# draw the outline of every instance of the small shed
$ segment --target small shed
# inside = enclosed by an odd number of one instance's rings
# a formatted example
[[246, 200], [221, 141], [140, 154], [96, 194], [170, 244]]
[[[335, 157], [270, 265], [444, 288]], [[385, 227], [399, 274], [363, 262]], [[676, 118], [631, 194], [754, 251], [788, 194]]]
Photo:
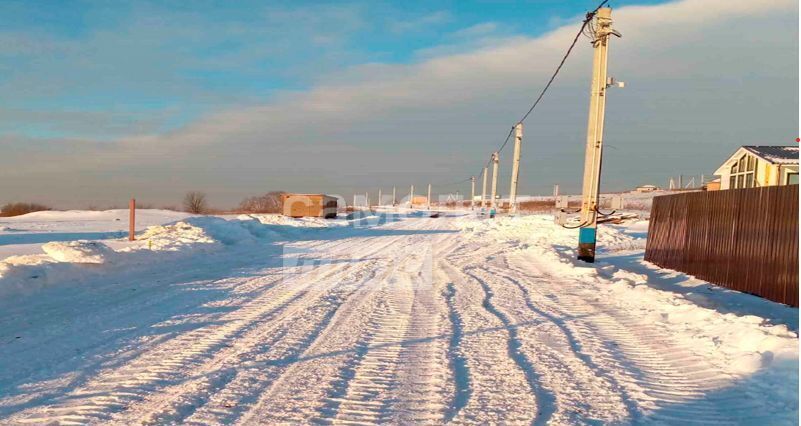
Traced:
[[281, 195], [282, 205], [282, 214], [286, 216], [297, 218], [302, 217], [313, 217], [336, 218], [338, 202], [336, 197], [323, 194], [299, 194], [290, 193]]
[[721, 180], [720, 178], [716, 178], [704, 184], [704, 189], [707, 191], [716, 191], [721, 189]]
[[412, 205], [415, 206], [424, 206], [428, 204], [428, 197], [426, 196], [414, 196], [412, 201]]

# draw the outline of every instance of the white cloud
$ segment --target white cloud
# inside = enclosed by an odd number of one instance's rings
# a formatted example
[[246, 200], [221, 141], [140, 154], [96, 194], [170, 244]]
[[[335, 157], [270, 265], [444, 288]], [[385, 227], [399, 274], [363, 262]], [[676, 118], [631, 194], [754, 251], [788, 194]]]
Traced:
[[448, 22], [453, 19], [452, 15], [446, 11], [435, 11], [411, 19], [403, 20], [389, 20], [388, 24], [390, 31], [400, 34], [425, 30], [429, 29]]

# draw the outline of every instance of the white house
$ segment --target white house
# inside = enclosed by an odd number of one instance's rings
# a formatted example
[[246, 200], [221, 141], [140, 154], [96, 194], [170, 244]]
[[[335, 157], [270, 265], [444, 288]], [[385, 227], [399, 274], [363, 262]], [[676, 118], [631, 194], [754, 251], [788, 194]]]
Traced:
[[720, 190], [729, 189], [798, 184], [799, 162], [799, 146], [742, 146], [715, 171], [715, 175], [720, 176]]
[[653, 192], [658, 190], [659, 188], [654, 185], [647, 184], [645, 185], [641, 185], [637, 187], [636, 186], [636, 191], [639, 192]]

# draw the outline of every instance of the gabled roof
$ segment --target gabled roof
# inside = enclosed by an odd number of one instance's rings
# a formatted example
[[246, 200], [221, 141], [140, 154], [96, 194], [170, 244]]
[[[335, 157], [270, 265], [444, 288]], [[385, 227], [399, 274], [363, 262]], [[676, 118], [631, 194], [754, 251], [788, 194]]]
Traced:
[[769, 163], [785, 165], [792, 164], [799, 164], [799, 146], [741, 146], [729, 157], [721, 165], [714, 173], [714, 175], [720, 176], [726, 173], [726, 169], [736, 162], [745, 153], [749, 153]]
[[799, 146], [743, 146], [742, 148], [759, 157], [773, 164], [799, 164]]

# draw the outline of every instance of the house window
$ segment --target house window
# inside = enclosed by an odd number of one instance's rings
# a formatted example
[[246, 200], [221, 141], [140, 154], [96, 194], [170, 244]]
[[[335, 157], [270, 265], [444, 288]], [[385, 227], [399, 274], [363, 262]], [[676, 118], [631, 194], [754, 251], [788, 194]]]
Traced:
[[799, 173], [788, 173], [786, 177], [786, 184], [789, 185], [798, 185], [799, 183]]
[[755, 173], [757, 162], [756, 158], [747, 154], [743, 154], [732, 166], [730, 172], [730, 189], [743, 188], [751, 188], [756, 186]]

